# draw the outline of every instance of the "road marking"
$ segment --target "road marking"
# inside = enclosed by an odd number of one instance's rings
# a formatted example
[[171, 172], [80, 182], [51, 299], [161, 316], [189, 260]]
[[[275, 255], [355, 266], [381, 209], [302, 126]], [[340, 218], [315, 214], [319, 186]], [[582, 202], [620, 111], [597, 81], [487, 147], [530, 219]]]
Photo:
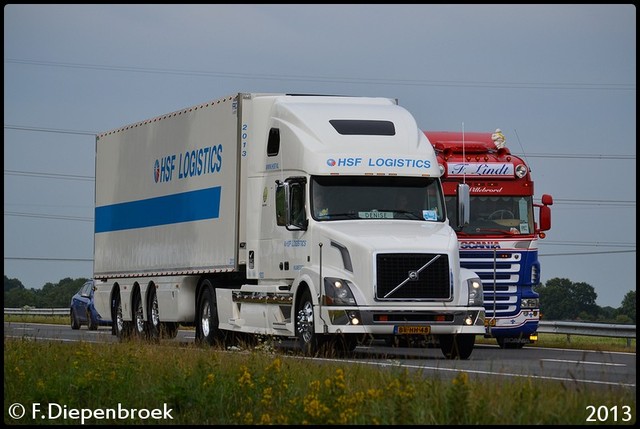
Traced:
[[627, 366], [624, 364], [609, 363], [599, 362], [580, 361], [574, 360], [551, 359], [539, 359], [542, 361], [558, 362], [565, 363], [587, 364], [599, 365], [610, 366]]

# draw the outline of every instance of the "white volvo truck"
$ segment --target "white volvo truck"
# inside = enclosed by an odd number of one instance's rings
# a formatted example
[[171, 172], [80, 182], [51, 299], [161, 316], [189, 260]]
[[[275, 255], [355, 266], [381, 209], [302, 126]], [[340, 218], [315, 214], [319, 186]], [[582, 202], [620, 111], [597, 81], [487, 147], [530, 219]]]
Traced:
[[[112, 316], [114, 336], [135, 335], [156, 338], [177, 333], [178, 324], [195, 326], [197, 343], [223, 344], [236, 334], [297, 339], [303, 351], [312, 355], [333, 346], [353, 350], [361, 339], [418, 336], [437, 341], [445, 357], [467, 359], [473, 350], [476, 335], [485, 335], [482, 284], [476, 273], [460, 267], [457, 237], [446, 216], [440, 173], [433, 147], [410, 114], [393, 99], [369, 97], [240, 93], [99, 134], [96, 139], [96, 174], [94, 258], [95, 300], [98, 313]], [[468, 214], [468, 193], [461, 189], [458, 213]]]

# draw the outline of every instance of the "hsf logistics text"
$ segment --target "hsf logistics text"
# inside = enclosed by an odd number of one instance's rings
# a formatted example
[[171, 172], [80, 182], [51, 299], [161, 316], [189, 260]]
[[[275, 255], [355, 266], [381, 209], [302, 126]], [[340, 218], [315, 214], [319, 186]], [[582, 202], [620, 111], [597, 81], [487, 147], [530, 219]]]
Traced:
[[[206, 147], [184, 152], [184, 153], [168, 155], [154, 161], [154, 179], [156, 183], [161, 182], [169, 182], [175, 177], [178, 179], [186, 178], [219, 172], [222, 166], [222, 144], [216, 146]], [[173, 175], [177, 166], [177, 176]]]
[[331, 167], [358, 167], [360, 166], [377, 167], [414, 168], [427, 169], [431, 167], [430, 161], [428, 160], [405, 158], [368, 158], [365, 163], [365, 159], [358, 157], [351, 157], [347, 158], [336, 158], [338, 159], [331, 158], [327, 160], [327, 165]]

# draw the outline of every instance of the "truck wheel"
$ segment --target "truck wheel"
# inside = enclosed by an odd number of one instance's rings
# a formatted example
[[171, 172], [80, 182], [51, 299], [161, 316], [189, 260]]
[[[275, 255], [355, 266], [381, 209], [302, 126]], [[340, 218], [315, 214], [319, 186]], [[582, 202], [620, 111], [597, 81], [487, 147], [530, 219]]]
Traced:
[[226, 336], [219, 328], [219, 324], [215, 294], [215, 290], [210, 282], [206, 280], [203, 285], [197, 314], [198, 316], [196, 330], [196, 341], [200, 343], [206, 343], [211, 346], [216, 345], [220, 345], [224, 346]]
[[471, 334], [454, 334], [452, 335], [440, 335], [439, 337], [440, 347], [442, 352], [447, 359], [458, 359], [465, 360], [469, 358], [473, 350], [475, 342], [475, 335]]
[[149, 318], [147, 326], [148, 334], [150, 340], [155, 341], [159, 340], [161, 333], [161, 327], [159, 315], [158, 302], [155, 286], [151, 285], [149, 293], [149, 303], [148, 307], [147, 312]]
[[112, 331], [120, 341], [124, 340], [129, 336], [130, 332], [130, 322], [125, 322], [123, 317], [121, 299], [119, 291], [117, 291], [114, 296], [113, 301], [112, 316]]
[[134, 332], [137, 337], [144, 337], [146, 333], [143, 308], [142, 302], [139, 289], [135, 290], [133, 299], [132, 306], [134, 310], [133, 317], [133, 324]]
[[74, 313], [73, 309], [71, 309], [70, 312], [70, 320], [71, 328], [74, 330], [76, 330], [80, 329], [80, 324], [77, 319]]
[[313, 303], [311, 298], [311, 294], [309, 290], [305, 290], [302, 295], [298, 303], [296, 323], [296, 331], [302, 352], [307, 355], [311, 356], [315, 356], [319, 351], [323, 345], [324, 341], [322, 335], [314, 333], [314, 312]]

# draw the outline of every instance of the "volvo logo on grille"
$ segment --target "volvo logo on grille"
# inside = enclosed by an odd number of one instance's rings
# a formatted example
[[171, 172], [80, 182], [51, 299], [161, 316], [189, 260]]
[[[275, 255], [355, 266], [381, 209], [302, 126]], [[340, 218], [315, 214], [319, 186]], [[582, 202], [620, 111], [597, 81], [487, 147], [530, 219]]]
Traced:
[[418, 271], [409, 271], [408, 275], [408, 279], [411, 281], [416, 281], [419, 279], [419, 275]]

